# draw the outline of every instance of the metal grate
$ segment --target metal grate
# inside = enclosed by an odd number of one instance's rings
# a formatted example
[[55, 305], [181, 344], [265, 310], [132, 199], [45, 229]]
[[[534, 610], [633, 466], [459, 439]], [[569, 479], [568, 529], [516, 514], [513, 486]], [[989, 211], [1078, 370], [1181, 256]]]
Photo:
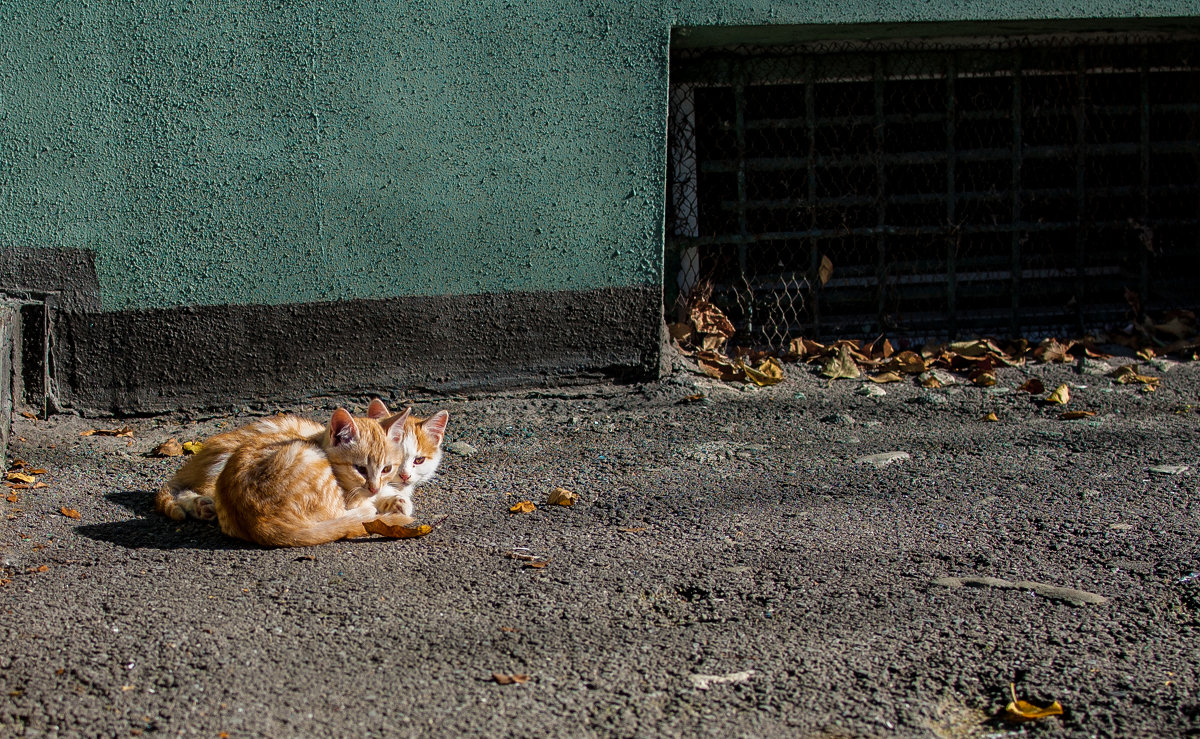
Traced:
[[702, 289], [731, 317], [743, 344], [779, 346], [798, 334], [816, 337], [879, 333], [916, 339], [943, 338], [965, 332], [1033, 335], [1098, 326], [1127, 316], [1131, 303], [1147, 307], [1189, 307], [1196, 302], [1195, 278], [1200, 262], [1200, 36], [1104, 35], [942, 41], [840, 42], [787, 47], [678, 50], [673, 53], [669, 133], [668, 300]]

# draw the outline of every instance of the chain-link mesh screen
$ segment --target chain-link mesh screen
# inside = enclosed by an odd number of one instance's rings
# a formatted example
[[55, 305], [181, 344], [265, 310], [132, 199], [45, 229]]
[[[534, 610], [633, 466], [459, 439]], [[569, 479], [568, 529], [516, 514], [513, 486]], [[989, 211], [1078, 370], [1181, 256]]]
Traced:
[[1147, 307], [1192, 307], [1200, 252], [1200, 37], [1103, 36], [925, 42], [827, 43], [790, 47], [678, 50], [672, 55], [667, 293], [670, 310], [679, 311], [689, 294], [704, 292], [734, 321], [742, 345], [781, 346], [794, 336], [828, 337], [875, 334], [930, 340], [967, 332], [1024, 335], [1094, 327], [1125, 317], [1132, 302]]

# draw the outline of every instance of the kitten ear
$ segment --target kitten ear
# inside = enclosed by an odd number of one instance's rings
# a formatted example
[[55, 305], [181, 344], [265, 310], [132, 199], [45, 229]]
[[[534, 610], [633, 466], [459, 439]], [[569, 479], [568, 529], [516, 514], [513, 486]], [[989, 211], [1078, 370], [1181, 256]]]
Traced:
[[376, 398], [371, 401], [367, 411], [367, 417], [373, 419], [377, 420], [385, 418], [389, 416], [390, 412], [382, 400]]
[[344, 408], [337, 408], [333, 415], [329, 427], [330, 439], [333, 446], [347, 445], [357, 439], [359, 433], [352, 417]]
[[407, 421], [411, 413], [411, 407], [408, 407], [402, 412], [380, 422], [381, 426], [387, 435], [390, 442], [399, 443], [403, 437], [407, 426]]
[[434, 437], [437, 443], [441, 443], [448, 420], [448, 412], [441, 410], [429, 417], [421, 424], [426, 433]]

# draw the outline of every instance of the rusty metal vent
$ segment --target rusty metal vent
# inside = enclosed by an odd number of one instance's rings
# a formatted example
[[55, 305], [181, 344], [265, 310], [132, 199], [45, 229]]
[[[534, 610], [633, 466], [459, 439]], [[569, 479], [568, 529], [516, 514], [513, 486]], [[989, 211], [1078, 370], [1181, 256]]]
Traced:
[[[779, 345], [795, 335], [823, 337], [880, 333], [926, 339], [971, 332], [1033, 335], [1090, 328], [1126, 317], [1133, 293], [1144, 307], [1195, 307], [1200, 247], [1200, 36], [1145, 37], [1108, 35], [865, 43], [838, 42], [789, 47], [678, 50], [671, 57], [667, 300], [705, 285], [738, 326], [742, 343]], [[833, 270], [822, 284], [820, 267], [826, 258]]]

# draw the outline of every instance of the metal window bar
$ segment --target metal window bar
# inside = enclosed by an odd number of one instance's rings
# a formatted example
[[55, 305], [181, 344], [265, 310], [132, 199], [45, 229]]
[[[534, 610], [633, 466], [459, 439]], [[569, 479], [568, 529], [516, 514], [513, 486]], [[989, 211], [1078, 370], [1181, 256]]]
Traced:
[[[703, 283], [740, 328], [739, 343], [779, 346], [798, 334], [820, 337], [883, 332], [898, 338], [938, 338], [962, 332], [1026, 334], [1093, 327], [1126, 316], [1125, 289], [1135, 290], [1146, 307], [1189, 307], [1198, 297], [1187, 272], [1200, 266], [1200, 36], [1173, 33], [866, 43], [842, 42], [767, 49], [744, 47], [675, 53], [672, 62], [669, 251], [677, 255], [678, 273], [667, 277], [681, 295]], [[824, 258], [834, 263], [833, 277], [825, 285], [816, 277]]]

